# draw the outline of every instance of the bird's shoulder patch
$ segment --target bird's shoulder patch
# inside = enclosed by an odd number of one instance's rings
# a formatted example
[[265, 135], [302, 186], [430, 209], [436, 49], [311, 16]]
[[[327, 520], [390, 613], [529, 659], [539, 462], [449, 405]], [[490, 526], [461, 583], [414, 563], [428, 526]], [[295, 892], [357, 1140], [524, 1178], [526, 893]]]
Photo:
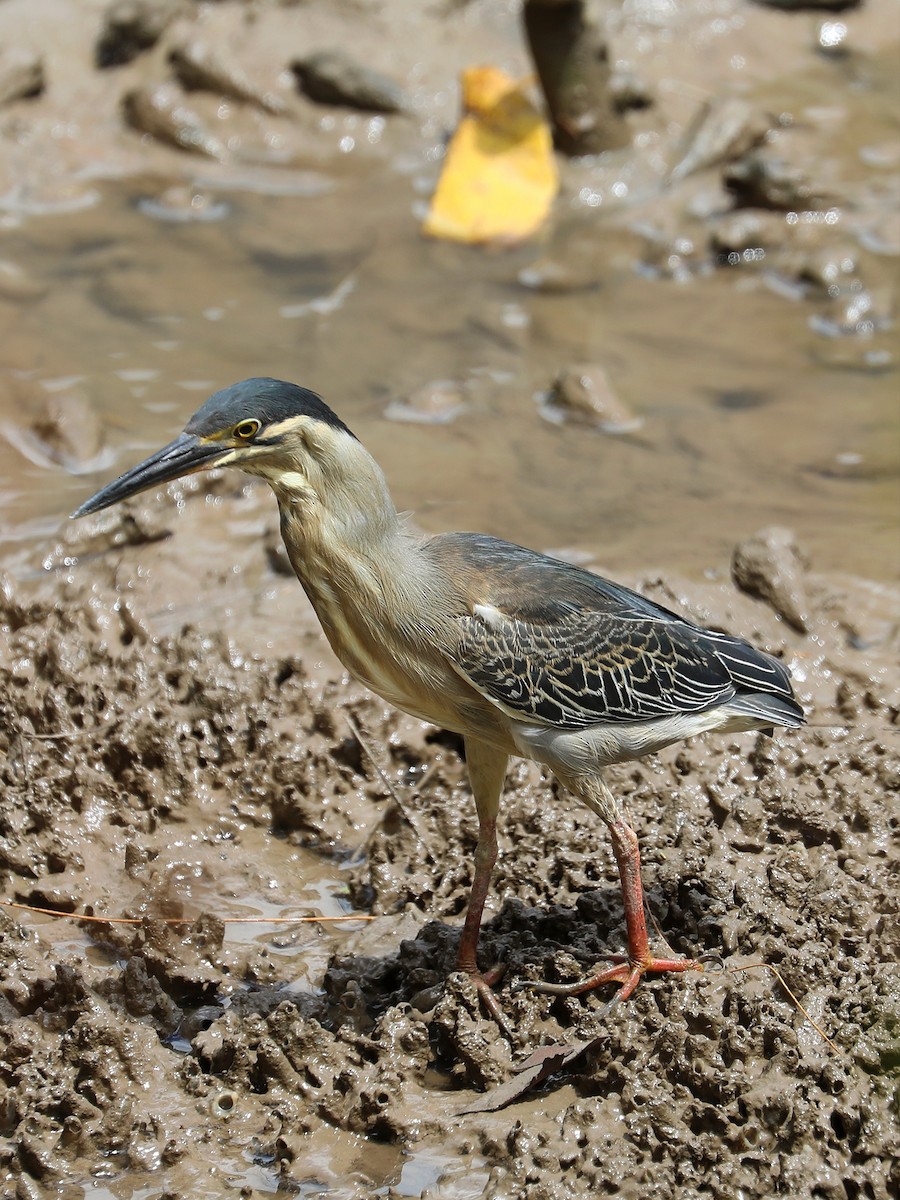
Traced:
[[475, 602], [472, 606], [473, 615], [479, 619], [491, 629], [497, 629], [502, 627], [508, 623], [510, 619], [507, 615], [494, 605]]

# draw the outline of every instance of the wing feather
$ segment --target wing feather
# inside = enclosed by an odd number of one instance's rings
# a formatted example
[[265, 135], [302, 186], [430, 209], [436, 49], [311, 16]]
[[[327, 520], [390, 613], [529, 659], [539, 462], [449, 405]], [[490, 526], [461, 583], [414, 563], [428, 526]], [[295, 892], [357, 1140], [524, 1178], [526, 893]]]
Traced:
[[454, 534], [432, 539], [429, 544], [447, 567], [450, 558], [456, 577], [467, 578], [472, 599], [468, 612], [456, 617], [457, 642], [451, 657], [452, 665], [486, 697], [515, 718], [573, 730], [602, 722], [632, 722], [702, 712], [735, 699], [756, 703], [764, 713], [773, 697], [772, 711], [803, 716], [792, 698], [789, 673], [779, 661], [730, 635], [703, 629], [629, 589], [557, 560], [484, 535]]
[[462, 618], [455, 664], [480, 692], [518, 717], [564, 728], [581, 728], [602, 721], [631, 721], [662, 717], [679, 712], [699, 712], [732, 698], [736, 688], [717, 658], [698, 645], [670, 636], [669, 631], [647, 620], [612, 617], [608, 614], [578, 612], [556, 622], [533, 623], [510, 618], [488, 626], [477, 617]]

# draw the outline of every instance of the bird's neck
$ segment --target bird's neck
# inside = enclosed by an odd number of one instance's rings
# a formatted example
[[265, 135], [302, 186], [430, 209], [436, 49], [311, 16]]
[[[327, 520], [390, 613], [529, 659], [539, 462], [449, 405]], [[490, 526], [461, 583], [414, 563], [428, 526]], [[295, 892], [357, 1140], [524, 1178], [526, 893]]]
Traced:
[[312, 604], [334, 651], [353, 674], [384, 696], [396, 690], [384, 678], [384, 655], [377, 653], [387, 634], [399, 635], [406, 614], [417, 611], [428, 588], [428, 563], [419, 551], [421, 540], [409, 529], [396, 511], [380, 468], [359, 443], [342, 448], [340, 471], [292, 484], [290, 476], [271, 482], [279, 503], [282, 534], [291, 563]]
[[312, 576], [343, 578], [358, 565], [362, 569], [400, 552], [403, 542], [410, 541], [391, 498], [384, 475], [376, 462], [358, 442], [347, 439], [341, 449], [340, 462], [317, 477], [286, 474], [271, 483], [279, 503], [284, 541], [296, 573], [305, 585]]

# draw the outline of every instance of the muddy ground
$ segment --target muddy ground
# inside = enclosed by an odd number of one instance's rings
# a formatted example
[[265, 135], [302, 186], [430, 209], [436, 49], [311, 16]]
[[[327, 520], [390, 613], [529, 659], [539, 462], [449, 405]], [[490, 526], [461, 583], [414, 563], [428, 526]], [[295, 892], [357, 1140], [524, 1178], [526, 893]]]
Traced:
[[[900, 792], [896, 353], [896, 8], [884, 1], [838, 16], [735, 3], [614, 11], [612, 34], [654, 101], [627, 116], [633, 147], [567, 166], [554, 225], [533, 247], [480, 253], [422, 244], [415, 225], [456, 111], [455, 71], [485, 57], [527, 72], [514, 6], [485, 2], [416, 7], [369, 3], [181, 5], [157, 44], [115, 68], [96, 64], [105, 4], [4, 0], [0, 32], [42, 60], [44, 89], [4, 103], [0, 297], [0, 897], [56, 911], [134, 917], [132, 926], [0, 911], [0, 1192], [18, 1200], [166, 1200], [271, 1195], [559, 1200], [570, 1195], [869, 1198], [895, 1194], [900, 1056], [897, 797]], [[342, 674], [282, 558], [270, 494], [233, 477], [197, 481], [72, 526], [63, 515], [109, 475], [172, 436], [206, 391], [259, 371], [320, 386], [384, 464], [401, 506], [417, 506], [423, 528], [479, 527], [588, 562], [702, 623], [725, 627], [785, 656], [810, 723], [800, 732], [698, 739], [607, 775], [626, 802], [642, 845], [645, 887], [660, 946], [713, 957], [706, 973], [646, 981], [628, 1004], [606, 1012], [602, 995], [560, 1000], [515, 987], [522, 978], [571, 979], [622, 947], [622, 907], [604, 830], [529, 763], [510, 768], [481, 959], [507, 966], [497, 993], [513, 1031], [509, 1041], [480, 1012], [467, 982], [451, 974], [471, 876], [476, 825], [457, 739], [395, 712]], [[288, 114], [191, 92], [190, 103], [228, 153], [189, 154], [125, 123], [124, 96], [171, 79], [168, 52], [200, 34], [230, 55]], [[315, 111], [283, 73], [292, 50], [338, 43], [407, 88], [413, 114], [377, 123], [339, 107]], [[680, 176], [700, 98], [746, 100], [779, 117], [764, 194], [748, 194], [748, 160], [714, 161]], [[573, 420], [546, 421], [549, 382], [571, 364], [601, 365], [641, 428], [618, 438]], [[591, 1046], [506, 1109], [469, 1113], [541, 1045]], [[767, 537], [783, 572], [766, 599], [747, 593], [749, 536], [775, 523], [793, 530]], [[463, 415], [441, 424], [392, 418], [447, 380]], [[728, 571], [736, 542], [745, 547], [742, 589]], [[769, 968], [775, 968], [829, 1041], [809, 1022]], [[328, 925], [301, 917], [375, 917]]]
[[[471, 871], [476, 826], [457, 744], [393, 712], [346, 680], [317, 677], [305, 654], [250, 656], [232, 639], [186, 627], [175, 637], [153, 635], [152, 618], [111, 583], [130, 551], [104, 556], [93, 575], [48, 605], [7, 581], [2, 601], [2, 860], [8, 895], [38, 906], [143, 917], [138, 927], [56, 923], [10, 911], [3, 919], [4, 1174], [16, 1197], [99, 1195], [173, 1197], [286, 1194], [561, 1197], [578, 1194], [887, 1197], [896, 1129], [898, 987], [896, 599], [887, 588], [806, 578], [810, 635], [791, 634], [769, 608], [724, 584], [643, 581], [646, 591], [698, 618], [740, 629], [763, 644], [784, 646], [813, 727], [790, 735], [701, 739], [609, 776], [627, 802], [643, 846], [645, 884], [652, 917], [677, 952], [721, 954], [725, 970], [645, 983], [631, 1003], [604, 1015], [600, 997], [559, 1000], [514, 989], [518, 978], [570, 979], [622, 945], [621, 908], [614, 866], [597, 822], [524, 764], [510, 771], [493, 901], [481, 946], [484, 961], [508, 964], [499, 996], [515, 1032], [511, 1044], [479, 1012], [470, 985], [450, 973]], [[595, 1047], [523, 1100], [496, 1114], [457, 1116], [483, 1090], [502, 1084], [535, 1046], [598, 1037]], [[349, 932], [298, 924], [266, 930], [265, 916], [323, 912], [314, 884], [325, 885], [332, 908], [382, 914]], [[834, 1045], [827, 1045], [761, 963], [776, 967]], [[236, 933], [222, 919], [250, 915], [261, 923]]]

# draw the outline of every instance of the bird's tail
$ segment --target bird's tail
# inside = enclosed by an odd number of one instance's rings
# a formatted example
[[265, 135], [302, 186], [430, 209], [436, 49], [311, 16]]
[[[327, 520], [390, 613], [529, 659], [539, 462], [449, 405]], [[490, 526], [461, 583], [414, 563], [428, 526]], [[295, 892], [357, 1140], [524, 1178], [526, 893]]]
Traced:
[[731, 712], [757, 720], [763, 725], [780, 726], [791, 728], [798, 728], [806, 723], [804, 712], [798, 703], [790, 697], [768, 693], [740, 692], [729, 702], [728, 707]]

